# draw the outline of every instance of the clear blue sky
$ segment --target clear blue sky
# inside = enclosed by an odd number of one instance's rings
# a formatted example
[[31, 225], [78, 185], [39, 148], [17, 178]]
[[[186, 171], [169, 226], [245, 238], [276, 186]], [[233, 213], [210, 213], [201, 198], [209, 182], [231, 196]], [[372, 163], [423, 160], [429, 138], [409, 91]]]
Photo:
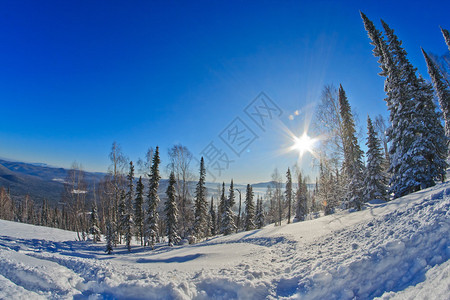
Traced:
[[[306, 117], [311, 115], [324, 84], [343, 85], [352, 106], [358, 113], [363, 124], [367, 115], [387, 114], [384, 100], [383, 79], [378, 76], [379, 69], [359, 14], [360, 9], [381, 28], [378, 19], [382, 18], [395, 30], [409, 54], [409, 58], [427, 79], [426, 67], [420, 52], [421, 46], [431, 53], [444, 54], [446, 47], [438, 26], [450, 29], [450, 2], [444, 1], [255, 1], [1, 1], [0, 7], [0, 95], [2, 111], [0, 122], [0, 156], [21, 161], [42, 162], [67, 168], [75, 160], [91, 171], [105, 171], [109, 165], [108, 154], [113, 141], [118, 141], [127, 157], [135, 161], [144, 155], [148, 147], [161, 146], [162, 164], [167, 164], [167, 149], [176, 142], [185, 145], [197, 156], [211, 142], [233, 161], [218, 179], [228, 181], [232, 177], [239, 182], [255, 182], [269, 180], [273, 168], [277, 167], [284, 173], [287, 167], [294, 164], [297, 157], [294, 153], [280, 154], [279, 149], [287, 144], [280, 123], [300, 135]], [[264, 132], [245, 114], [244, 109], [261, 92], [265, 92], [283, 112], [278, 121], [267, 125]], [[258, 137], [237, 155], [224, 144], [219, 135], [237, 116]], [[299, 110], [299, 115], [292, 121], [287, 117]], [[310, 164], [306, 163], [302, 167], [308, 174]]]

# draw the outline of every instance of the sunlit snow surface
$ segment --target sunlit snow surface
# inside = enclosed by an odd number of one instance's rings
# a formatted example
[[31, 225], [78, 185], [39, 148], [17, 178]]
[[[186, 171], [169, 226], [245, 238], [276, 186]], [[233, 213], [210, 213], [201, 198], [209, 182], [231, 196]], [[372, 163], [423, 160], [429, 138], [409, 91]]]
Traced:
[[372, 204], [361, 212], [343, 212], [309, 221], [276, 227], [270, 225], [263, 229], [224, 237], [217, 237], [198, 244], [169, 248], [162, 244], [154, 251], [135, 246], [130, 254], [124, 247], [116, 248], [112, 255], [105, 255], [103, 243], [76, 242], [74, 233], [59, 230], [4, 221], [0, 221], [0, 299], [38, 299], [42, 298], [61, 299], [207, 299], [211, 298], [228, 299], [278, 299], [282, 298], [303, 299], [365, 299], [377, 297], [384, 299], [449, 299], [450, 291], [449, 235], [450, 229], [450, 184], [446, 183], [385, 204]]

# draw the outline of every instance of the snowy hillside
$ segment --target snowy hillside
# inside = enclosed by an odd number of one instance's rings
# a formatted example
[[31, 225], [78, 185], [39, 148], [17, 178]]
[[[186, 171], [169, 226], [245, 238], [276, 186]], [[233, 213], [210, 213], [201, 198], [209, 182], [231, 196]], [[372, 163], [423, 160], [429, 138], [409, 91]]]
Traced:
[[232, 299], [279, 299], [284, 297], [298, 299], [363, 299], [378, 297], [385, 299], [410, 299], [417, 298], [450, 299], [450, 217], [450, 184], [446, 183], [396, 200], [386, 204], [368, 206], [363, 212], [340, 213], [314, 220], [277, 227], [269, 226], [263, 229], [224, 237], [213, 238], [202, 243], [171, 248], [161, 245], [154, 251], [135, 246], [130, 254], [123, 248], [117, 248], [111, 256], [104, 253], [104, 244], [93, 244], [74, 241], [76, 235], [71, 232], [4, 221], [0, 221], [0, 299], [76, 298], [141, 299], [204, 299], [213, 298]]

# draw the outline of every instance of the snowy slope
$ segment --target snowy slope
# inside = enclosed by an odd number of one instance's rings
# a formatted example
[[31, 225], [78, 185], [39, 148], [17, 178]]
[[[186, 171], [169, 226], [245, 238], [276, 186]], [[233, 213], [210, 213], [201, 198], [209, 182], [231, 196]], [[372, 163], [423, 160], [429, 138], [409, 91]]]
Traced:
[[70, 232], [4, 221], [0, 221], [0, 299], [31, 299], [35, 298], [70, 299], [98, 298], [116, 299], [207, 299], [211, 298], [268, 299], [288, 298], [299, 299], [363, 299], [379, 297], [386, 299], [450, 299], [450, 244], [449, 240], [450, 224], [449, 212], [450, 200], [450, 184], [446, 183], [384, 204], [372, 205], [362, 212], [344, 212], [309, 221], [276, 227], [270, 226], [263, 229], [224, 237], [217, 237], [198, 244], [171, 248], [161, 245], [154, 251], [135, 246], [130, 254], [124, 247], [115, 249], [112, 255], [103, 254], [104, 244], [93, 244], [74, 241], [76, 235]]

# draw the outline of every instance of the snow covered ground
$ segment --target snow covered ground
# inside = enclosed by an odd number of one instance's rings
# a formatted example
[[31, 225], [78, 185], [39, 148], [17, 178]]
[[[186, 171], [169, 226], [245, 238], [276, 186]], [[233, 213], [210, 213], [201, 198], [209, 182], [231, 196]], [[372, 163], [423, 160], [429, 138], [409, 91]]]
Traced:
[[154, 251], [135, 246], [130, 254], [124, 247], [117, 248], [111, 256], [104, 253], [104, 244], [95, 244], [75, 241], [75, 234], [71, 232], [4, 221], [0, 221], [0, 299], [38, 299], [42, 298], [61, 299], [193, 299], [230, 299], [234, 298], [243, 299], [365, 299], [379, 297], [383, 299], [450, 299], [450, 220], [449, 216], [450, 196], [450, 184], [446, 183], [384, 204], [371, 204], [362, 212], [343, 212], [309, 221], [276, 227], [270, 225], [263, 229], [224, 237], [216, 237], [202, 243], [171, 248], [161, 245]]

